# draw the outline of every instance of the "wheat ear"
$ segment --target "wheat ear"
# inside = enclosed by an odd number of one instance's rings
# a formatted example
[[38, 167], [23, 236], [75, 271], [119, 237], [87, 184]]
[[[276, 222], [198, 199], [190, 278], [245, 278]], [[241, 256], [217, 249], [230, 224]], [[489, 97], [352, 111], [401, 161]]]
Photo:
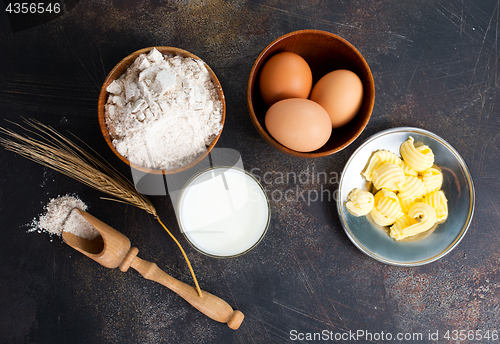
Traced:
[[15, 140], [0, 138], [0, 143], [5, 149], [59, 172], [95, 189], [114, 197], [112, 200], [131, 205], [144, 210], [155, 217], [159, 224], [164, 228], [180, 249], [189, 268], [199, 296], [202, 297], [202, 293], [188, 257], [179, 242], [161, 221], [153, 205], [145, 196], [138, 192], [130, 181], [107, 162], [96, 152], [87, 146], [96, 156], [89, 153], [59, 133], [54, 129], [38, 121], [30, 119], [24, 119], [25, 123], [33, 129], [26, 128], [16, 123], [13, 123], [33, 136], [21, 135], [11, 130], [0, 127], [0, 131]]

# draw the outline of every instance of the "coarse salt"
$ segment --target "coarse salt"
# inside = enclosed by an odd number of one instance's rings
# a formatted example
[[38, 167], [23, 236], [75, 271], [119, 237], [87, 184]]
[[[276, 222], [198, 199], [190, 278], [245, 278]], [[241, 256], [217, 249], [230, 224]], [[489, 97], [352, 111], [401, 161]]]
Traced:
[[110, 84], [107, 88], [109, 95], [105, 109], [105, 119], [113, 144], [119, 153], [133, 163], [149, 168], [172, 169], [188, 164], [205, 151], [222, 129], [222, 117], [223, 105], [216, 88], [204, 63], [200, 60], [178, 56], [164, 55], [154, 48], [147, 54], [140, 55], [121, 77]]

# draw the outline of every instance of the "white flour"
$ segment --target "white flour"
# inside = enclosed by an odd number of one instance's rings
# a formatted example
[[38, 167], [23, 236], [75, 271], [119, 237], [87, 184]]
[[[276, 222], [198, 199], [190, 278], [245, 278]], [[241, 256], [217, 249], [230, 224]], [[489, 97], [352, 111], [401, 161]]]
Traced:
[[75, 208], [86, 210], [87, 206], [84, 202], [77, 197], [68, 195], [50, 199], [49, 203], [44, 208], [45, 213], [39, 216], [38, 220], [34, 219], [31, 225], [30, 233], [31, 231], [45, 232], [51, 235], [61, 236], [63, 230], [67, 231], [86, 239], [90, 240], [100, 235], [98, 231], [93, 228], [77, 211], [71, 211]]
[[110, 84], [107, 89], [109, 95], [105, 110], [106, 123], [114, 145], [118, 152], [135, 164], [151, 168], [170, 169], [182, 166], [190, 162], [207, 149], [222, 128], [222, 102], [203, 62], [195, 59], [178, 56], [165, 56], [155, 49], [145, 55], [140, 55], [121, 77]]

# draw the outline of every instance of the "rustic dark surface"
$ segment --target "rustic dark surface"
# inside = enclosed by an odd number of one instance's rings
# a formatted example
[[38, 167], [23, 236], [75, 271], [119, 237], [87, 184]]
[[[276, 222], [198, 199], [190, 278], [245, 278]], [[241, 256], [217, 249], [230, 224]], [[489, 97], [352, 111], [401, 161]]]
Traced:
[[[424, 342], [498, 343], [498, 339], [446, 340], [442, 335], [449, 330], [500, 331], [500, 274], [499, 269], [500, 169], [499, 2], [491, 0], [313, 1], [95, 1], [68, 1], [68, 10], [58, 17], [30, 28], [19, 15], [0, 13], [0, 118], [18, 122], [24, 118], [35, 118], [63, 132], [71, 131], [129, 176], [126, 165], [112, 155], [100, 133], [97, 120], [97, 96], [105, 76], [119, 60], [135, 50], [154, 45], [175, 46], [189, 51], [207, 61], [221, 81], [227, 99], [227, 120], [218, 146], [239, 150], [246, 169], [262, 177], [265, 173], [321, 171], [340, 173], [350, 154], [369, 136], [381, 130], [399, 126], [414, 126], [427, 129], [446, 139], [463, 156], [472, 173], [476, 190], [476, 209], [472, 223], [463, 241], [444, 258], [422, 267], [406, 268], [386, 266], [362, 254], [348, 239], [339, 223], [334, 199], [312, 202], [271, 200], [273, 216], [268, 234], [258, 247], [242, 257], [219, 261], [199, 254], [181, 238], [169, 196], [150, 197], [167, 226], [179, 237], [191, 260], [202, 288], [224, 299], [247, 316], [236, 332], [207, 318], [169, 290], [132, 272], [107, 269], [71, 249], [58, 238], [27, 231], [33, 218], [37, 218], [50, 198], [73, 192], [89, 205], [89, 212], [128, 236], [144, 259], [150, 260], [178, 279], [191, 284], [189, 272], [177, 247], [151, 216], [135, 208], [100, 199], [103, 194], [19, 156], [0, 148], [0, 213], [2, 238], [0, 242], [0, 343], [293, 343], [291, 332], [310, 333], [325, 330], [340, 334], [364, 330], [374, 333], [423, 333]], [[270, 147], [255, 131], [248, 116], [245, 101], [247, 76], [259, 52], [274, 39], [290, 31], [310, 28], [330, 31], [350, 41], [364, 55], [373, 72], [376, 86], [375, 109], [366, 130], [350, 147], [330, 157], [311, 160], [289, 157]], [[335, 190], [338, 184], [333, 180], [329, 183], [263, 183], [270, 195], [280, 195], [274, 190]], [[428, 334], [440, 331], [440, 341], [428, 340]], [[3, 119], [0, 126], [14, 127]]]

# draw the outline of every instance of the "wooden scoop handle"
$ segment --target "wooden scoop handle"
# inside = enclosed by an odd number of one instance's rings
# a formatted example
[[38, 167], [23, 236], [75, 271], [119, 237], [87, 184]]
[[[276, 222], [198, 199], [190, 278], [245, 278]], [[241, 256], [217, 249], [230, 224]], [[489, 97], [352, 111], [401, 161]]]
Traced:
[[132, 247], [119, 268], [124, 272], [130, 267], [136, 270], [145, 278], [159, 283], [172, 290], [197, 309], [212, 319], [222, 323], [227, 323], [228, 327], [235, 330], [239, 328], [244, 318], [244, 314], [238, 310], [234, 311], [230, 305], [223, 300], [203, 290], [202, 297], [198, 296], [197, 289], [174, 278], [163, 271], [154, 263], [149, 262], [137, 257], [138, 248]]

